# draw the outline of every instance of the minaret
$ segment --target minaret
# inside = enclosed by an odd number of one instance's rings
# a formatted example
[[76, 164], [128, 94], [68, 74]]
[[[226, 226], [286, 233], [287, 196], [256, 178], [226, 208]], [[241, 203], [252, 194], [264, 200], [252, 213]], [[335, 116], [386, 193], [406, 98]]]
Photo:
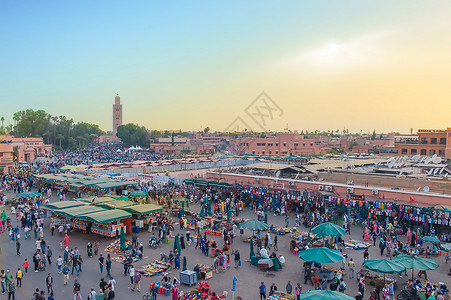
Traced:
[[115, 98], [115, 102], [113, 105], [113, 128], [112, 135], [113, 133], [113, 138], [116, 138], [117, 128], [122, 125], [122, 105], [120, 101], [120, 97], [117, 92]]

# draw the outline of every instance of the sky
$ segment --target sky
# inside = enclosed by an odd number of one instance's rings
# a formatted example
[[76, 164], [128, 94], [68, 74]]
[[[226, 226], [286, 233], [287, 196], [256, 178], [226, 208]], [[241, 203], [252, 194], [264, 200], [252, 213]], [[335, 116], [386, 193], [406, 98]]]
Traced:
[[287, 128], [291, 130], [341, 130], [345, 128], [352, 132], [409, 132], [420, 128], [443, 129], [451, 125], [451, 1], [361, 1], [270, 1], [266, 0], [252, 1], [149, 1], [19, 1], [5, 0], [0, 2], [0, 114], [10, 123], [14, 112], [27, 109], [43, 109], [53, 115], [64, 115], [75, 120], [99, 124], [103, 130], [112, 130], [112, 106], [116, 91], [122, 97], [124, 123], [136, 123], [152, 129], [198, 130], [208, 127], [218, 131], [234, 129], [279, 131]]

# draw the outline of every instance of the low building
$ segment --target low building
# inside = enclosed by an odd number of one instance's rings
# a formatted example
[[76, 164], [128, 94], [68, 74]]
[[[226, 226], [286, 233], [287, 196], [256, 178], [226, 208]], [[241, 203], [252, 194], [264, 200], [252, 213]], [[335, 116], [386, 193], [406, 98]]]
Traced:
[[9, 135], [5, 135], [0, 138], [0, 161], [1, 168], [4, 173], [9, 171], [13, 164], [13, 157], [16, 156], [16, 160], [22, 162], [32, 162], [38, 157], [46, 156], [52, 154], [52, 145], [44, 144], [43, 138], [27, 137], [21, 138], [17, 138]]
[[278, 133], [274, 136], [258, 138], [251, 137], [238, 139], [237, 143], [238, 143], [237, 149], [241, 149], [239, 154], [275, 155], [303, 155], [308, 156], [326, 154], [326, 150], [321, 147], [321, 141], [316, 139], [305, 138], [304, 135], [300, 135], [296, 132], [294, 133]]
[[13, 154], [14, 152], [12, 143], [7, 142], [2, 139], [1, 141], [0, 139], [0, 174], [7, 174], [12, 169], [13, 165]]
[[445, 130], [421, 129], [415, 134], [395, 136], [395, 142], [394, 146], [397, 150], [397, 155], [414, 155], [431, 156], [436, 155], [440, 157], [450, 159], [451, 157], [451, 127], [449, 127]]

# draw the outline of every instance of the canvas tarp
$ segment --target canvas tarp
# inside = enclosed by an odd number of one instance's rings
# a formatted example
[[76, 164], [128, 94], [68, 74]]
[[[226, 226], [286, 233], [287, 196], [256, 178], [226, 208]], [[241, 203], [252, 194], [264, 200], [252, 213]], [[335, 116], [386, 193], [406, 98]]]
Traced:
[[149, 214], [155, 212], [161, 211], [163, 210], [163, 206], [158, 205], [154, 204], [140, 204], [142, 205], [137, 205], [126, 207], [125, 207], [122, 209], [133, 214], [142, 215]]
[[86, 220], [86, 216], [85, 218], [84, 215], [102, 211], [106, 211], [106, 209], [97, 206], [89, 205], [83, 205], [85, 206], [78, 207], [74, 207], [62, 209], [54, 210], [54, 213], [59, 215], [63, 215], [67, 217], [78, 219]]
[[111, 210], [107, 210], [93, 213], [85, 215], [84, 214], [85, 219], [94, 223], [101, 224], [108, 223], [119, 220], [132, 217], [131, 213], [126, 212], [123, 210], [117, 209], [113, 209]]
[[84, 204], [83, 202], [77, 201], [61, 201], [57, 202], [52, 202], [42, 205], [41, 208], [49, 210], [54, 210], [67, 208], [74, 207], [83, 206]]

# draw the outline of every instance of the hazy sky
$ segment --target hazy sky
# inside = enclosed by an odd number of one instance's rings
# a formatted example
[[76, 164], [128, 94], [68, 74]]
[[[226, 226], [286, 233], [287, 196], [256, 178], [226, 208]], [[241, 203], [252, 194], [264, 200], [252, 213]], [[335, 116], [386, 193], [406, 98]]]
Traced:
[[65, 115], [76, 120], [97, 123], [105, 130], [111, 130], [114, 93], [119, 92], [124, 106], [124, 122], [138, 123], [153, 129], [172, 129], [197, 130], [207, 125], [214, 130], [223, 130], [238, 117], [253, 130], [260, 129], [244, 110], [264, 90], [281, 109], [263, 127], [270, 130], [292, 129], [323, 130], [348, 128], [352, 131], [396, 131], [407, 132], [412, 128], [444, 128], [451, 125], [451, 1], [319, 1], [210, 1], [19, 1], [5, 0], [0, 2], [0, 114], [10, 121], [14, 112], [28, 108], [43, 109], [54, 115]]

